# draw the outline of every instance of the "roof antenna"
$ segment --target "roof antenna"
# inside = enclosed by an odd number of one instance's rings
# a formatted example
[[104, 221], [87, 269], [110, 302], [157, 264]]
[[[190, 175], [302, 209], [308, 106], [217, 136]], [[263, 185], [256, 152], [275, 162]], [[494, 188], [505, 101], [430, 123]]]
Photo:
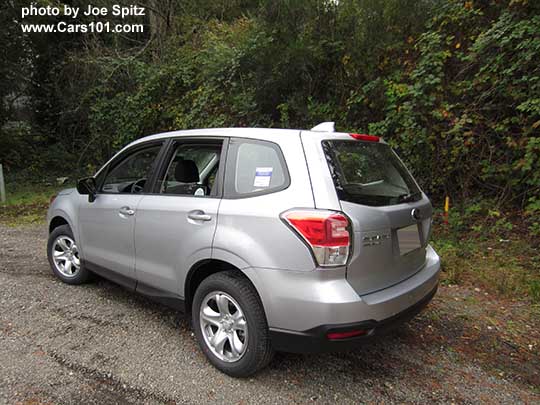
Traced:
[[312, 128], [311, 127], [311, 131], [318, 132], [335, 132], [335, 122], [325, 122], [321, 123]]

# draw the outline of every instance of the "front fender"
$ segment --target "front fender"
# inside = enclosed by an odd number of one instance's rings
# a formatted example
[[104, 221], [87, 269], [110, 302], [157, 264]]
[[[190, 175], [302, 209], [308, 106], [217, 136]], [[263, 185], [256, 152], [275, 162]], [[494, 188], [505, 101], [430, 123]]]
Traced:
[[[78, 223], [79, 197], [81, 197], [78, 193], [73, 193], [60, 195], [53, 201], [47, 213], [47, 225], [49, 230], [52, 221], [54, 218], [59, 217], [63, 218], [68, 224], [72, 231], [76, 241], [80, 241], [80, 237]], [[84, 257], [84, 249], [79, 243], [79, 251], [82, 257]]]

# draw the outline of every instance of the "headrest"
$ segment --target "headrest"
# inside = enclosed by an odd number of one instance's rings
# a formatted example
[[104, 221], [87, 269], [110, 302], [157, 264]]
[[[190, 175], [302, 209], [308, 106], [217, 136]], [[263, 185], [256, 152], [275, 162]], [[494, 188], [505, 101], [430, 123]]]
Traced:
[[175, 180], [179, 182], [186, 183], [195, 183], [199, 181], [199, 172], [197, 166], [193, 160], [178, 160], [176, 165], [175, 172]]

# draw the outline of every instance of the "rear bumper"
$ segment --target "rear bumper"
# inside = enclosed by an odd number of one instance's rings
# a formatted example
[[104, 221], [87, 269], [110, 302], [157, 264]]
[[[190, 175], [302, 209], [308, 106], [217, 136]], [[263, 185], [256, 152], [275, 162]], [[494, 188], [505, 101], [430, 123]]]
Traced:
[[[440, 269], [440, 260], [435, 251], [428, 245], [425, 264], [417, 273], [395, 285], [366, 295], [359, 296], [346, 279], [346, 269], [319, 270], [298, 272], [283, 270], [259, 268], [249, 268], [243, 269], [258, 291], [264, 307], [275, 349], [284, 351], [303, 352], [347, 349], [371, 336], [375, 336], [413, 316], [425, 306], [436, 292]], [[352, 330], [356, 328], [368, 331], [366, 335], [341, 341], [329, 341], [326, 336], [328, 332]]]
[[[347, 324], [329, 325], [322, 325], [303, 332], [298, 332], [276, 329], [270, 329], [270, 334], [274, 349], [278, 351], [301, 353], [329, 352], [350, 350], [375, 337], [386, 333], [398, 327], [416, 316], [431, 301], [437, 290], [437, 286], [423, 298], [415, 304], [401, 312], [393, 316], [380, 321], [370, 320]], [[359, 330], [366, 331], [364, 335], [344, 339], [334, 340], [328, 339], [327, 334], [330, 333], [340, 332], [359, 331]]]

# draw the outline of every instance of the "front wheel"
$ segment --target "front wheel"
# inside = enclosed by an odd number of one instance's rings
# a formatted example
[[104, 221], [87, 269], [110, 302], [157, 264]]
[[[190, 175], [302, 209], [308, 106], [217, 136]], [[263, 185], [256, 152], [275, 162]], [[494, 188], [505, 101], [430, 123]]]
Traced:
[[263, 308], [259, 298], [252, 284], [243, 276], [233, 271], [227, 271], [214, 274], [205, 279], [198, 288], [193, 299], [192, 312], [193, 328], [200, 346], [203, 351], [213, 365], [226, 374], [236, 377], [246, 377], [253, 374], [268, 364], [272, 357], [273, 352], [268, 334], [268, 328]]
[[90, 276], [90, 272], [85, 269], [81, 261], [78, 248], [71, 228], [67, 225], [63, 225], [56, 228], [50, 233], [47, 246], [47, 254], [50, 265], [54, 274], [62, 281], [69, 284], [81, 284], [87, 281]]

